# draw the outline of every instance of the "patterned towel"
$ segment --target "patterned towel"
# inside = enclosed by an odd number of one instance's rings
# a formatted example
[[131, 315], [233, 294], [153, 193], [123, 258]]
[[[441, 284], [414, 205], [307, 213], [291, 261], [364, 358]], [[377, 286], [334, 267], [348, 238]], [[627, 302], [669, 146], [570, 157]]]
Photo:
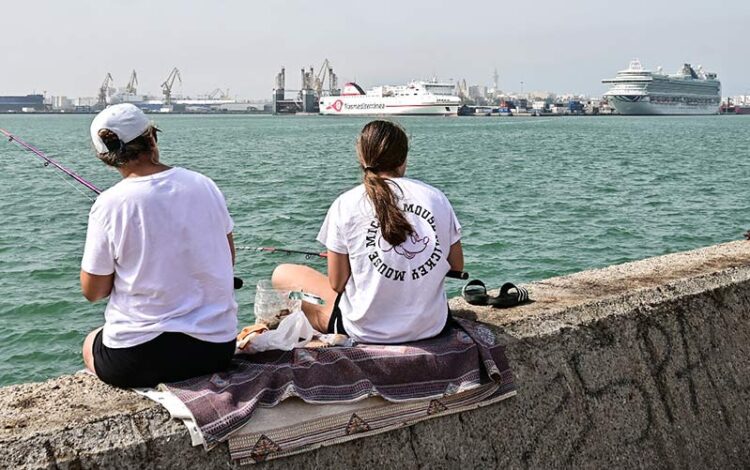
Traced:
[[[474, 398], [476, 402], [493, 397], [508, 396], [514, 389], [513, 379], [504, 351], [491, 330], [481, 324], [456, 318], [454, 323], [438, 337], [401, 345], [375, 345], [363, 344], [347, 348], [302, 348], [287, 352], [273, 351], [251, 355], [236, 355], [229, 371], [173, 383], [166, 386], [192, 413], [208, 448], [224, 440], [246, 424], [258, 407], [273, 407], [289, 397], [297, 397], [310, 404], [351, 403], [375, 396], [397, 403], [422, 402], [437, 398], [443, 399], [490, 384]], [[432, 403], [441, 412], [444, 404]], [[271, 445], [271, 451], [280, 451]]]
[[408, 426], [424, 420], [478, 408], [498, 402], [516, 394], [510, 383], [504, 386], [491, 382], [472, 389], [443, 397], [416, 401], [392, 403], [378, 397], [368, 398], [355, 403], [318, 405], [308, 404], [296, 398], [288, 399], [275, 408], [259, 408], [248, 423], [229, 437], [229, 451], [233, 460], [238, 460], [241, 465], [250, 464], [310, 451], [320, 447], [339, 443]]

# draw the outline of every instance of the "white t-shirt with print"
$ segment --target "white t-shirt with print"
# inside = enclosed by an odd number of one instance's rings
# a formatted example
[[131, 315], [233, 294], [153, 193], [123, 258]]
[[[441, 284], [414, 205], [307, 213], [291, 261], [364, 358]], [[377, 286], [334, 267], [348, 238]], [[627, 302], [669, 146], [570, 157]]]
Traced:
[[431, 337], [439, 333], [445, 325], [448, 312], [444, 278], [450, 267], [447, 259], [451, 245], [461, 239], [461, 228], [450, 203], [442, 192], [422, 182], [407, 178], [392, 178], [392, 189], [414, 231], [404, 244], [393, 247], [382, 238], [377, 219], [363, 185], [359, 185], [338, 197], [330, 208], [317, 238], [327, 249], [337, 253], [348, 254], [352, 271], [339, 305], [346, 332], [356, 341], [367, 343], [398, 343]]
[[144, 343], [164, 332], [180, 332], [208, 342], [227, 342], [235, 337], [237, 328], [237, 304], [234, 299], [231, 254], [227, 237], [234, 227], [223, 195], [212, 180], [198, 173], [180, 168], [172, 168], [150, 176], [126, 178], [99, 195], [90, 212], [86, 242], [81, 266], [83, 271], [97, 275], [115, 274], [114, 285], [106, 308], [103, 342], [106, 347], [117, 348], [129, 347]]

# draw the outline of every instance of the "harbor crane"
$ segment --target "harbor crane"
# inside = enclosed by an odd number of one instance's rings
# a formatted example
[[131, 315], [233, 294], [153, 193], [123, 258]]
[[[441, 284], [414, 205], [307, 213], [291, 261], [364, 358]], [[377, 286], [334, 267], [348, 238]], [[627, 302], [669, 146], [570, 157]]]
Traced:
[[126, 86], [125, 88], [125, 92], [129, 94], [136, 94], [137, 90], [138, 81], [137, 77], [136, 72], [137, 71], [133, 70], [130, 77], [129, 81]]
[[110, 72], [108, 72], [105, 77], [104, 81], [100, 87], [98, 95], [97, 106], [103, 109], [107, 106], [107, 102], [109, 98], [111, 87], [113, 83], [113, 79]]
[[469, 96], [468, 87], [465, 79], [462, 79], [458, 81], [457, 86], [457, 94], [462, 101], [468, 100]]
[[323, 89], [326, 79], [328, 80], [328, 90], [329, 95], [334, 95], [338, 90], [338, 76], [334, 73], [333, 68], [328, 59], [326, 57], [314, 81], [314, 88], [318, 97], [322, 96]]
[[180, 85], [182, 84], [181, 76], [179, 71], [175, 66], [170, 73], [167, 78], [161, 85], [165, 99], [165, 105], [171, 105], [171, 100], [172, 88], [176, 79], [178, 80]]

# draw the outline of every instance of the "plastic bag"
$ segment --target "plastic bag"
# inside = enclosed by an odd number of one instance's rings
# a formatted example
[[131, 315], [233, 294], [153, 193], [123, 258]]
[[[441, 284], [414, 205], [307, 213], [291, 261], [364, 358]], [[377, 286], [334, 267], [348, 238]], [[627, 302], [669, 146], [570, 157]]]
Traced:
[[288, 351], [298, 347], [303, 347], [312, 340], [315, 332], [302, 310], [296, 309], [291, 313], [282, 318], [276, 329], [266, 331], [254, 338], [242, 351], [245, 353], [252, 353], [270, 350], [281, 350]]

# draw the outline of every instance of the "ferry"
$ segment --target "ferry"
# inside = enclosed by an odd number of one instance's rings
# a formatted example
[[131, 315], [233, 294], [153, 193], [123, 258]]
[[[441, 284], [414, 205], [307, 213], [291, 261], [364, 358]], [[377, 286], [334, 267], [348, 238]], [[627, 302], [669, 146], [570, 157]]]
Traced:
[[619, 114], [626, 115], [706, 115], [719, 113], [721, 102], [721, 85], [715, 73], [705, 72], [702, 67], [693, 68], [690, 64], [685, 64], [677, 74], [664, 74], [659, 66], [656, 72], [643, 69], [640, 60], [636, 59], [630, 62], [628, 69], [618, 72], [615, 78], [602, 80], [603, 83], [612, 85], [610, 90], [604, 95]]
[[414, 81], [406, 85], [396, 86], [379, 86], [365, 92], [359, 85], [353, 82], [347, 83], [339, 96], [324, 96], [320, 98], [319, 104], [320, 114], [325, 115], [425, 115], [456, 116], [460, 105], [460, 98], [454, 94], [455, 85], [450, 83], [439, 83], [435, 81]]

